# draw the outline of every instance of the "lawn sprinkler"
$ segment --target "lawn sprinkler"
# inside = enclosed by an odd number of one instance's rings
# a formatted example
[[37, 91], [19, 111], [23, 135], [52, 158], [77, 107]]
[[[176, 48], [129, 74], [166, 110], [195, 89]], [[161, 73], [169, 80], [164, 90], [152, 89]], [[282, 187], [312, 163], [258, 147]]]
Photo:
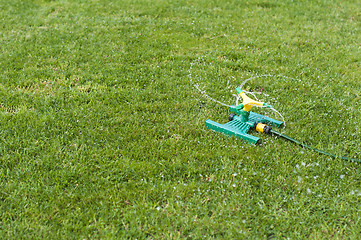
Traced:
[[244, 90], [237, 88], [236, 89], [239, 95], [243, 100], [243, 102], [236, 106], [233, 105], [229, 107], [230, 111], [232, 112], [229, 116], [229, 122], [225, 124], [221, 124], [208, 119], [205, 122], [206, 126], [215, 131], [232, 136], [238, 137], [252, 144], [257, 144], [260, 140], [260, 138], [248, 134], [248, 132], [251, 128], [263, 133], [270, 134], [273, 126], [280, 127], [282, 126], [283, 122], [268, 117], [251, 111], [252, 107], [254, 106], [266, 108], [273, 108], [272, 106], [266, 103], [254, 100], [247, 96]]
[[215, 131], [231, 136], [235, 136], [255, 145], [260, 141], [260, 138], [248, 134], [249, 129], [253, 129], [260, 133], [272, 134], [278, 136], [295, 143], [301, 146], [301, 147], [310, 149], [322, 154], [335, 158], [339, 158], [344, 160], [361, 163], [361, 160], [347, 157], [339, 156], [318, 149], [310, 146], [304, 143], [294, 139], [282, 133], [276, 131], [272, 129], [273, 126], [280, 127], [285, 123], [251, 111], [252, 107], [254, 106], [272, 109], [277, 112], [272, 106], [266, 103], [254, 100], [246, 95], [246, 91], [245, 91], [240, 88], [236, 88], [238, 94], [244, 101], [240, 104], [236, 103], [236, 106], [232, 105], [228, 106], [231, 113], [228, 118], [229, 118], [229, 122], [225, 124], [221, 124], [216, 122], [209, 119], [205, 121], [206, 126]]

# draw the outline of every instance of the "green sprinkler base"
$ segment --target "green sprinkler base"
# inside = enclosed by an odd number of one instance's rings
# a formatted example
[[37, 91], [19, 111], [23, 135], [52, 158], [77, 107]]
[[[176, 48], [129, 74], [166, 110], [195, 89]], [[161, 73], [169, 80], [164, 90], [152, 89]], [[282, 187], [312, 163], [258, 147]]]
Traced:
[[249, 112], [248, 120], [244, 122], [245, 118], [241, 115], [242, 116], [232, 115], [232, 116], [229, 122], [225, 124], [221, 124], [208, 119], [205, 122], [206, 126], [213, 130], [221, 133], [226, 135], [235, 136], [244, 140], [252, 144], [257, 144], [260, 140], [260, 138], [247, 134], [251, 127], [253, 127], [255, 123], [263, 123], [279, 127], [283, 124], [283, 122], [261, 115], [253, 112]]
[[211, 120], [207, 119], [205, 123], [209, 128], [215, 131], [228, 135], [237, 137], [247, 141], [252, 144], [257, 144], [260, 139], [260, 138], [247, 134], [247, 133], [251, 126], [246, 123], [243, 123], [239, 121], [235, 120], [229, 122], [225, 124], [220, 124]]

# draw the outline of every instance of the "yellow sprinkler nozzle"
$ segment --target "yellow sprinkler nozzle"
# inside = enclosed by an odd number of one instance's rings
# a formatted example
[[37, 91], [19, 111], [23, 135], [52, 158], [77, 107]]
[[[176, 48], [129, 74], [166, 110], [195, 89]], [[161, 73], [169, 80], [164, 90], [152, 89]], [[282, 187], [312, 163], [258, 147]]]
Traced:
[[272, 106], [266, 103], [254, 100], [247, 96], [245, 92], [239, 88], [236, 89], [239, 94], [242, 98], [243, 100], [242, 104], [243, 106], [243, 110], [247, 112], [249, 112], [253, 106], [257, 106], [264, 107], [272, 108]]

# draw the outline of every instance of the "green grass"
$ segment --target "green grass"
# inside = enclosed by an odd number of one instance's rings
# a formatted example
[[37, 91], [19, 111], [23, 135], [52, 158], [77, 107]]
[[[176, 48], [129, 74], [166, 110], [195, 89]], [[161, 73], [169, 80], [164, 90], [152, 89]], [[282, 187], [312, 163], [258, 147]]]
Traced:
[[[257, 78], [247, 84], [248, 89], [261, 89], [269, 95], [260, 97], [284, 114], [287, 126], [281, 132], [316, 147], [340, 155], [360, 158], [361, 40], [361, 7], [358, 1], [162, 1], [111, 1], [107, 0], [79, 1], [54, 0], [0, 1], [0, 239], [238, 239], [305, 238], [318, 239], [359, 238], [361, 231], [360, 224], [361, 172], [360, 165], [306, 151], [284, 140], [253, 133], [264, 141], [257, 147], [246, 144], [241, 140], [221, 135], [206, 128], [204, 122], [207, 118], [224, 123], [229, 113], [228, 109], [207, 99], [192, 86], [196, 83], [211, 96], [228, 104], [234, 104], [235, 88], [249, 77], [269, 74], [274, 77]], [[271, 113], [256, 108], [256, 111], [278, 117]]]

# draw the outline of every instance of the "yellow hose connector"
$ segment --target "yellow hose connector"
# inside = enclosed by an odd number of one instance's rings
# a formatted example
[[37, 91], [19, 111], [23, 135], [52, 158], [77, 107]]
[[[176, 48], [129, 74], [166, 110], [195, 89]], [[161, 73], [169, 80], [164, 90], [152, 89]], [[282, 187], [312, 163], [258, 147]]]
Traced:
[[256, 122], [253, 127], [257, 132], [269, 134], [271, 133], [272, 127], [271, 127], [267, 125], [262, 123]]
[[259, 122], [256, 126], [256, 131], [259, 132], [263, 133], [265, 128], [267, 125], [260, 123]]

